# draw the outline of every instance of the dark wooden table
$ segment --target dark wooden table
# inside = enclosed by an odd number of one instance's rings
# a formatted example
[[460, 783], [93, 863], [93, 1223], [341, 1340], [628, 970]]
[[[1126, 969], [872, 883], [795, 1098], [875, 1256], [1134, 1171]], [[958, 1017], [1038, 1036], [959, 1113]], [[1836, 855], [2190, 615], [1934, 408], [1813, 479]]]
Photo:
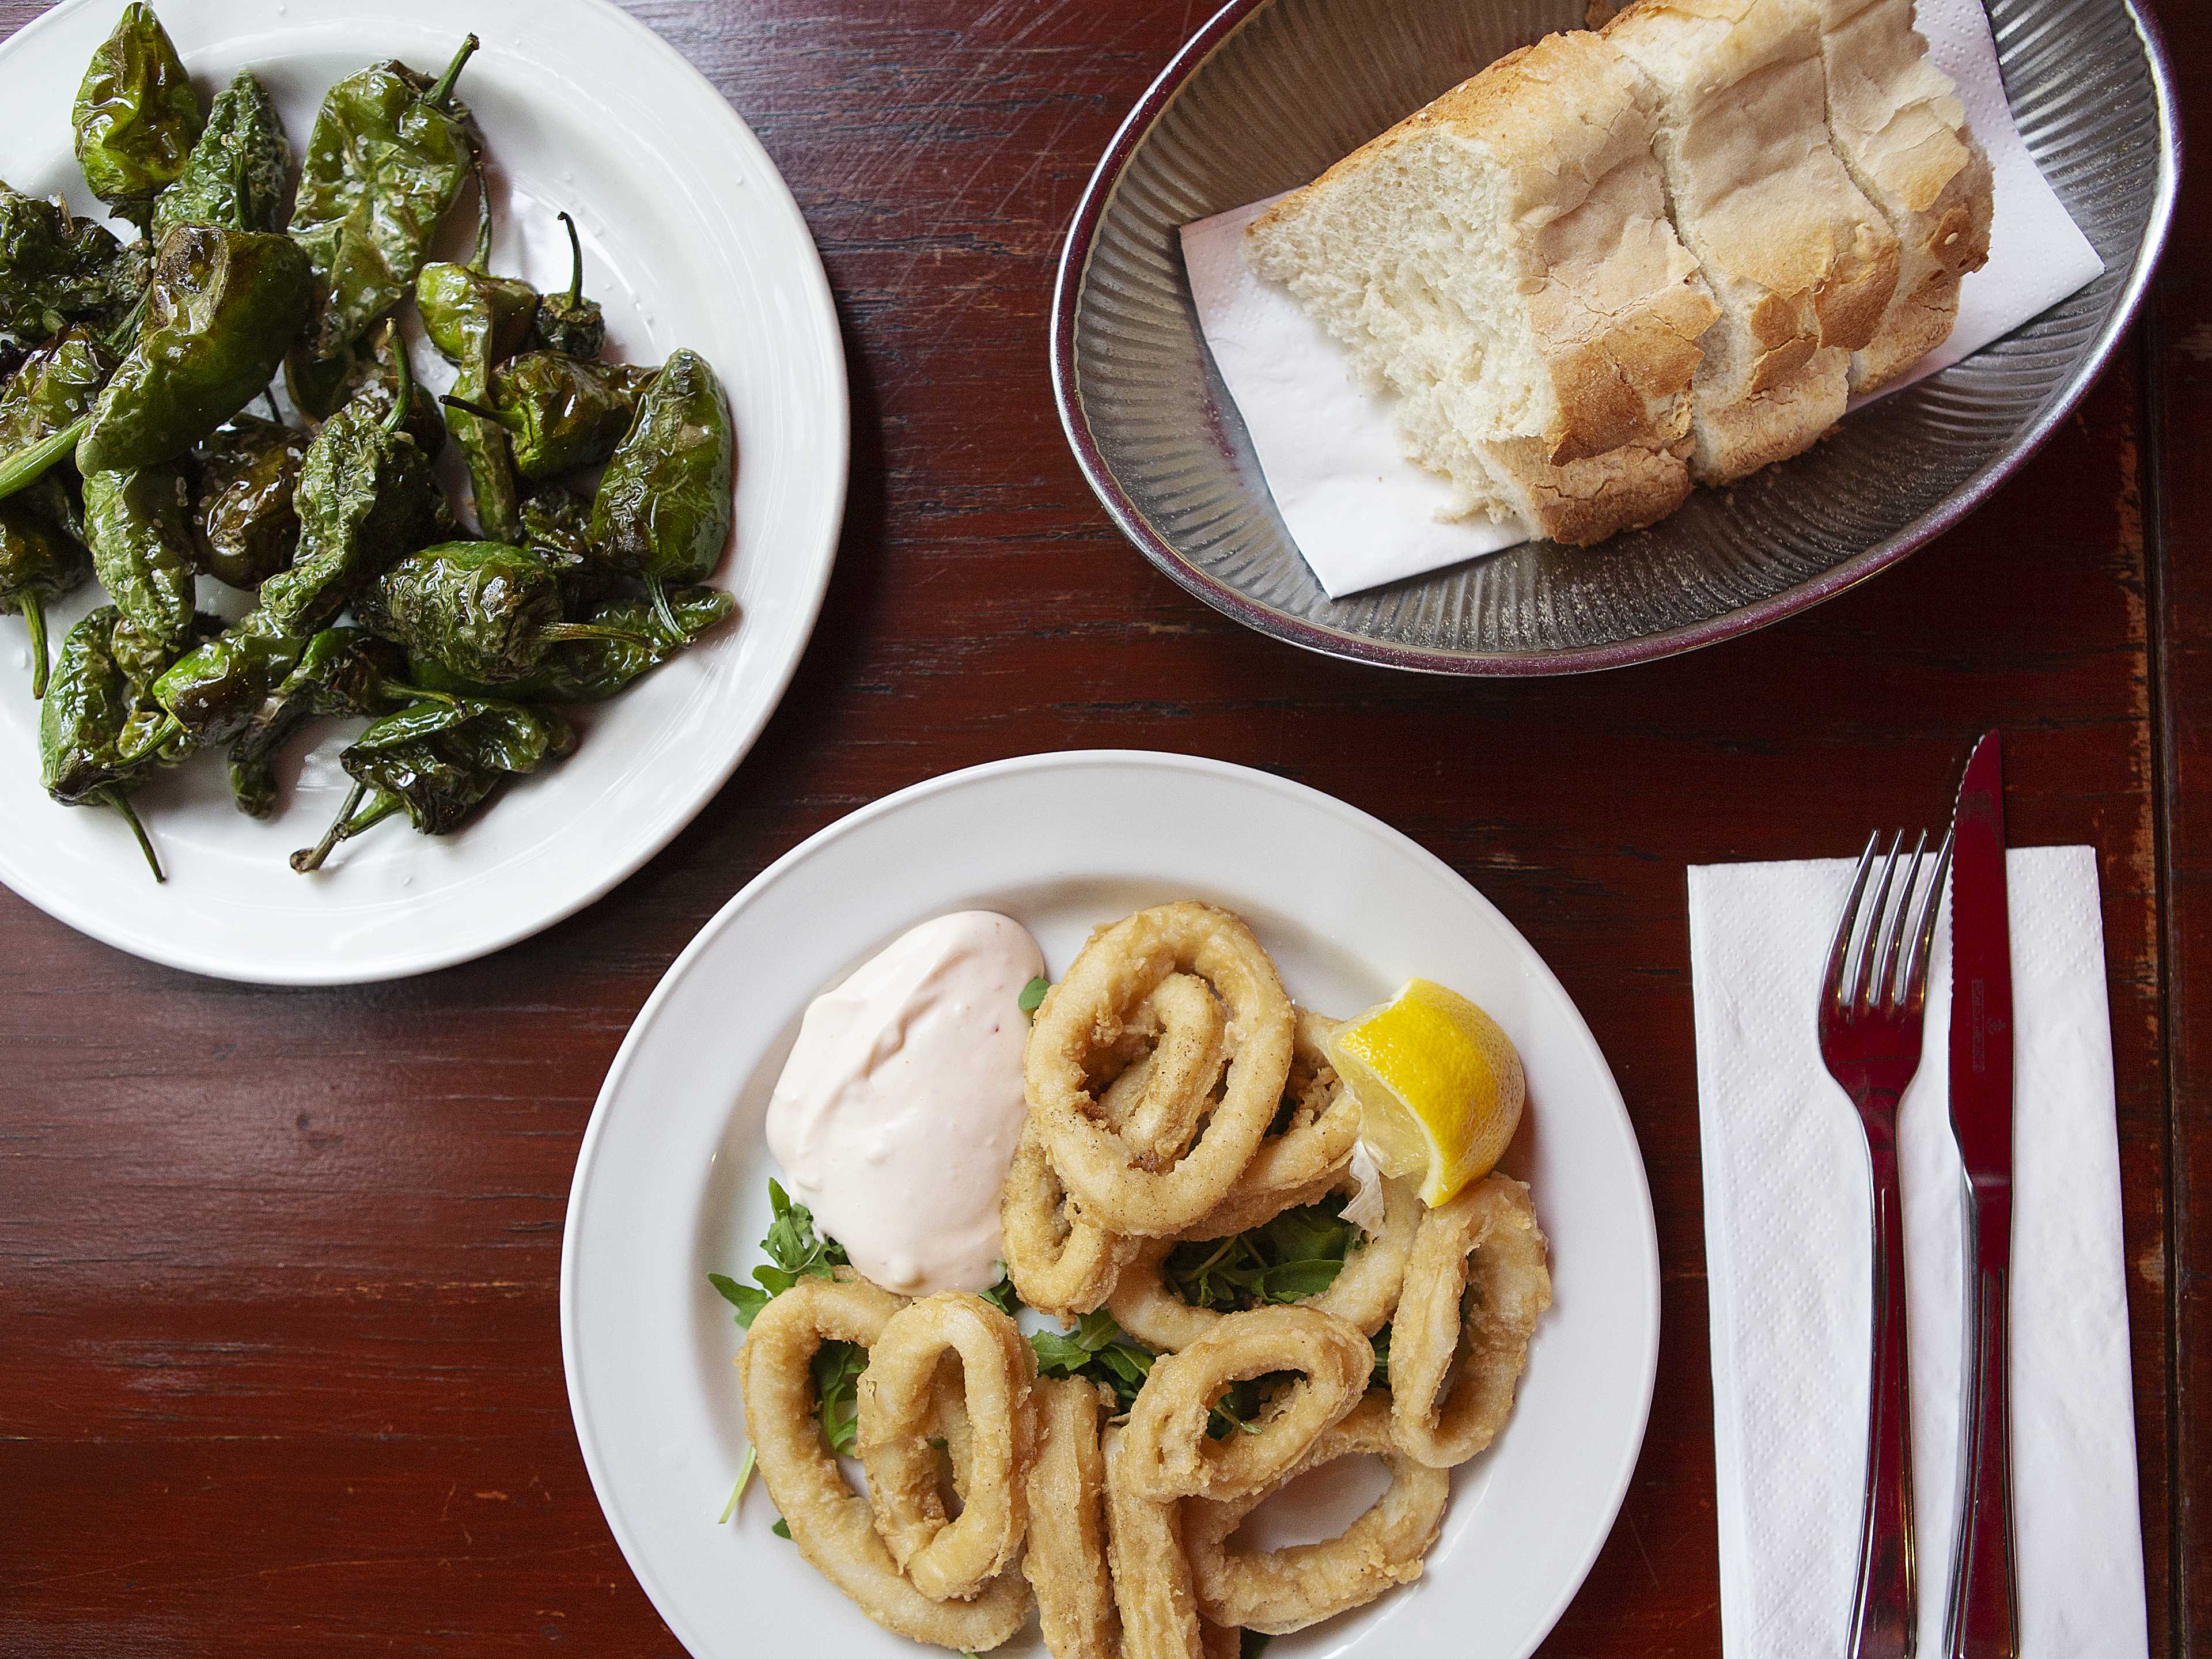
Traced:
[[[1093, 162], [1124, 112], [1206, 10], [1205, 0], [653, 0], [634, 7], [725, 90], [785, 171], [820, 244], [843, 317], [855, 416], [852, 501], [827, 609], [791, 692], [737, 777], [665, 854], [605, 901], [539, 938], [465, 968], [362, 990], [270, 992], [195, 978], [126, 957], [0, 894], [0, 1656], [678, 1651], [626, 1569], [595, 1504], [568, 1422], [555, 1293], [571, 1165], [597, 1088], [629, 1021], [678, 950], [732, 892], [798, 840], [880, 795], [950, 769], [1029, 751], [1106, 744], [1182, 750], [1280, 770], [1376, 813], [1445, 857], [1501, 907], [1559, 972], [1615, 1066], [1649, 1162], [1666, 1273], [1658, 1401], [1624, 1515], [1547, 1654], [1713, 1655], [1719, 1648], [1710, 1390], [1684, 871], [1689, 862], [1846, 854], [1876, 821], [1939, 821], [1972, 735], [2005, 726], [2014, 839], [2099, 849], [2118, 1077], [2146, 1561], [2155, 1652], [2212, 1651], [2212, 1115], [2186, 1079], [2212, 1055], [2212, 637], [2211, 187], [2191, 179], [2154, 303], [2099, 386], [2039, 457], [1973, 520], [1894, 571], [1808, 616], [1709, 653], [1597, 678], [1489, 684], [1394, 675], [1305, 655], [1237, 629], [1155, 574], [1107, 525], [1063, 444], [1044, 374], [1047, 304], [1060, 237]], [[2189, 0], [2158, 0], [2179, 64], [2212, 60], [2212, 15]], [[2212, 136], [2212, 89], [2185, 70], [2198, 131]], [[34, 0], [0, 0], [0, 33], [33, 16]]]

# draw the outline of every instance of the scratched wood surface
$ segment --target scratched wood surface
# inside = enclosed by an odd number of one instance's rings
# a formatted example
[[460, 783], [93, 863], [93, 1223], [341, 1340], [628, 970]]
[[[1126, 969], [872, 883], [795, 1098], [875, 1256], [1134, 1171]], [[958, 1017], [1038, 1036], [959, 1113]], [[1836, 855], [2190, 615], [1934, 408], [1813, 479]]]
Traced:
[[[2212, 1066], [2212, 763], [2190, 717], [2212, 694], [2212, 577], [2203, 566], [2212, 349], [2198, 294], [2212, 208], [2195, 189], [2154, 317], [2046, 450], [1973, 520], [1897, 570], [1800, 619], [1706, 653], [1595, 679], [1487, 685], [1394, 676], [1297, 653], [1234, 629], [1152, 572], [1108, 527], [1062, 444], [1043, 371], [1052, 261], [1086, 174], [1121, 116], [1202, 14], [1196, 0], [653, 0], [634, 8], [725, 91], [785, 171], [820, 244], [844, 319], [855, 416], [853, 499], [827, 609], [794, 685], [751, 758], [672, 848], [604, 902], [540, 938], [472, 965], [395, 986], [286, 994], [200, 981], [119, 955], [0, 895], [0, 1656], [577, 1651], [675, 1654], [600, 1519], [568, 1425], [555, 1300], [565, 1194], [592, 1098], [629, 1022], [679, 947], [742, 883], [806, 835], [881, 794], [950, 769], [1020, 752], [1109, 744], [1185, 750], [1280, 770], [1376, 813], [1446, 858], [1502, 908], [1559, 971], [1614, 1064], [1650, 1164], [1665, 1276], [1659, 1396], [1624, 1516], [1547, 1653], [1657, 1656], [1718, 1651], [1710, 1389], [1683, 869], [1689, 862], [1845, 854], [1877, 823], [1938, 823], [1972, 735], [2003, 725], [2016, 841], [2091, 843], [2100, 854], [2117, 1062], [2145, 1542], [2154, 1652], [2212, 1651], [2212, 1448], [2202, 1405], [2212, 1386], [2212, 1126], [2185, 1091], [2191, 1055]], [[2203, 13], [2166, 0], [2179, 45], [2212, 54]], [[36, 15], [31, 0], [0, 0], [0, 33]]]

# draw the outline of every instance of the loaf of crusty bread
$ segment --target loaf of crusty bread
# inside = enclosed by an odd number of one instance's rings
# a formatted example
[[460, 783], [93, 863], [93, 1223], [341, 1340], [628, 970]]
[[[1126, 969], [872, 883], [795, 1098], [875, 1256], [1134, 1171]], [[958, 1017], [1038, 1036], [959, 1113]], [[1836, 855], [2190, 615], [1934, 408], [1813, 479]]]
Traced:
[[1261, 275], [1286, 285], [1375, 380], [1399, 392], [1399, 434], [1408, 453], [1455, 483], [1457, 511], [1517, 520], [1538, 535], [1583, 544], [1657, 519], [1678, 506], [1691, 485], [1684, 463], [1698, 342], [1718, 313], [1694, 261], [1672, 228], [1653, 149], [1655, 101], [1645, 81], [1600, 36], [1583, 32], [1553, 35], [1503, 58], [1269, 209], [1248, 232], [1247, 255]]
[[1647, 77], [1659, 111], [1656, 142], [1675, 226], [1698, 260], [1723, 314], [1705, 337], [1695, 386], [1691, 471], [1701, 483], [1726, 483], [1807, 447], [1844, 412], [1851, 354], [1873, 340], [1898, 284], [1899, 238], [1852, 179], [1828, 139], [1820, 18], [1808, 0], [1638, 0], [1601, 31]]
[[1953, 82], [1927, 57], [1926, 41], [1914, 27], [1914, 0], [1820, 0], [1829, 129], [1835, 149], [1856, 184], [1883, 215], [1899, 242], [1900, 264], [1894, 294], [1870, 340], [1851, 360], [1851, 390], [1871, 391], [1894, 380], [1947, 337], [1956, 318], [1961, 278], [1986, 262], [1992, 209], [1992, 179], [1988, 158], [1970, 131]]

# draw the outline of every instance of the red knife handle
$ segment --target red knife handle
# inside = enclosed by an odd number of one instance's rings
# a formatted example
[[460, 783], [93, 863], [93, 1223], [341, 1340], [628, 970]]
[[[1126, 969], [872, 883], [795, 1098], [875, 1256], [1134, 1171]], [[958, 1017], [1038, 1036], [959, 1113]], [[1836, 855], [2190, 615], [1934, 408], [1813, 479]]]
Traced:
[[1849, 1652], [1851, 1659], [1911, 1659], [1917, 1631], [1902, 1208], [1893, 1103], [1887, 1124], [1867, 1115], [1873, 1189], [1873, 1317], [1868, 1450], [1861, 1542]]
[[1946, 1644], [1950, 1659], [2016, 1659], [2020, 1650], [2009, 1443], [2008, 1334], [2009, 1198], [2002, 1191], [1969, 1195], [1970, 1269], [1967, 1282], [1967, 1338], [1959, 1524], [1953, 1560]]

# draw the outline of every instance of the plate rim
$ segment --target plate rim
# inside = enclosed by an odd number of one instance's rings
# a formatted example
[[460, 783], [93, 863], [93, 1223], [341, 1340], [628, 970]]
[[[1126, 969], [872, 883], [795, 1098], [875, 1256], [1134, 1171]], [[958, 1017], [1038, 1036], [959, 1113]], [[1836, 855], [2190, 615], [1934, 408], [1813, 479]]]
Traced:
[[612, 1099], [643, 1043], [642, 1033], [698, 957], [769, 887], [824, 848], [918, 800], [1020, 773], [1103, 764], [1185, 772], [1259, 787], [1347, 822], [1436, 871], [1472, 899], [1509, 938], [1523, 969], [1548, 987], [1571, 1016], [1578, 1042], [1597, 1067], [1633, 1152], [1634, 1194], [1648, 1264], [1642, 1304], [1646, 1311], [1634, 1428], [1606, 1498], [1603, 1519], [1582, 1547], [1577, 1563], [1519, 1654], [1526, 1659], [1548, 1638], [1585, 1582], [1616, 1527], [1648, 1435], [1663, 1328], [1663, 1274], [1648, 1166], [1617, 1078], [1586, 1018], [1541, 954], [1480, 889], [1443, 858], [1385, 820], [1311, 785], [1243, 764], [1182, 751], [1107, 748], [1037, 751], [957, 769], [903, 787], [823, 826], [766, 866], [707, 920], [662, 975], [627, 1029], [595, 1100], [580, 1144], [563, 1221], [557, 1300], [563, 1377], [574, 1432], [600, 1511], [635, 1580], [679, 1643], [691, 1650], [619, 1507], [611, 1502], [602, 1450], [590, 1428], [577, 1345], [578, 1259], [575, 1239], [587, 1187], [614, 1115]]
[[2158, 179], [2146, 232], [2116, 306], [2075, 373], [2014, 442], [1919, 519], [1844, 562], [1787, 589], [1703, 621], [1631, 639], [1541, 651], [1452, 651], [1396, 644], [1317, 624], [1261, 605], [1194, 565], [1146, 520], [1109, 465], [1085, 411], [1077, 380], [1075, 329], [1100, 223], [1131, 159], [1191, 78], [1238, 29], [1275, 0], [1229, 0], [1168, 62], [1116, 130], [1087, 182], [1061, 250], [1055, 276], [1048, 343], [1048, 372], [1064, 434], [1087, 483], [1124, 536], [1158, 569], [1194, 597], [1256, 632], [1328, 657], [1407, 671], [1465, 677], [1530, 678], [1612, 670], [1688, 653], [1770, 626], [1835, 597], [1909, 556], [1966, 518], [2041, 448], [2100, 378], [2136, 315], [2169, 234], [2183, 161], [2183, 143], [2169, 55], [2157, 22], [2134, 0], [2116, 0], [2142, 42], [2160, 134]]
[[[752, 726], [735, 740], [726, 763], [700, 777], [695, 799], [562, 903], [451, 944], [389, 954], [363, 967], [307, 963], [274, 963], [244, 952], [198, 949], [191, 939], [177, 943], [100, 915], [28, 867], [12, 861], [3, 884], [18, 897], [80, 933], [126, 954], [170, 968], [237, 983], [310, 988], [378, 983], [434, 972], [489, 957], [556, 926], [597, 902], [654, 860], [713, 802], [751, 751], [787, 695], [819, 622], [836, 562], [850, 493], [852, 410], [850, 370], [833, 295], [817, 244], [783, 173], [728, 96], [659, 32], [610, 0], [566, 0], [616, 21], [653, 57], [701, 84], [720, 111], [720, 140], [746, 154], [763, 170], [754, 198], [788, 220], [806, 253], [793, 267], [817, 330], [826, 382], [836, 389], [823, 403], [835, 438], [823, 460], [827, 510], [817, 577], [804, 602], [804, 621], [784, 661], [760, 682], [773, 687]], [[0, 64], [27, 39], [104, 0], [63, 0], [0, 40]], [[308, 21], [323, 25], [338, 20], [319, 13]]]

